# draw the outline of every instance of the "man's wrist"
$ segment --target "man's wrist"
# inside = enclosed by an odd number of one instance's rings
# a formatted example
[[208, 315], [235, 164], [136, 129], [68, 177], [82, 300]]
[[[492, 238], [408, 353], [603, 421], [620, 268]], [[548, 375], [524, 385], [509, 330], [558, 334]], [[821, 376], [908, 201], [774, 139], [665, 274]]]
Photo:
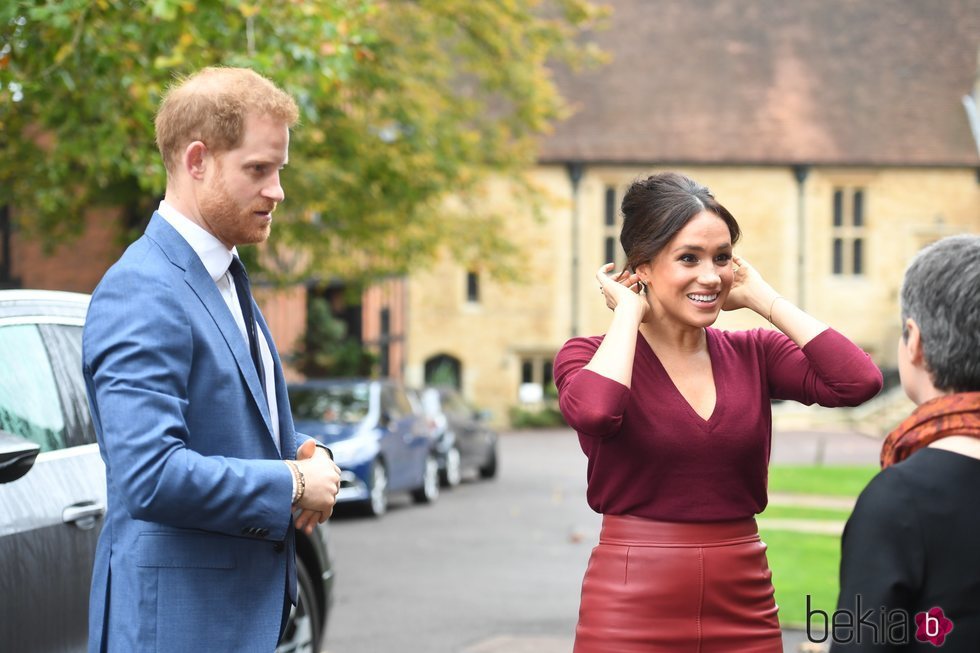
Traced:
[[285, 462], [291, 473], [293, 482], [292, 505], [296, 505], [303, 497], [305, 493], [305, 476], [295, 461], [288, 460], [283, 462]]

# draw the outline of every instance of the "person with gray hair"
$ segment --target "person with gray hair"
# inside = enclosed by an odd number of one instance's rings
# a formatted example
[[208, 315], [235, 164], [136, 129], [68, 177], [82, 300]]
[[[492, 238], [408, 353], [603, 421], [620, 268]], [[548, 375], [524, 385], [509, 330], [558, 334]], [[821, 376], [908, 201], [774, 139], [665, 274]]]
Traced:
[[[862, 492], [843, 532], [838, 609], [835, 615], [832, 651], [926, 651], [942, 645], [944, 652], [977, 651], [980, 636], [980, 567], [975, 560], [980, 547], [980, 522], [975, 511], [980, 495], [980, 301], [980, 235], [962, 235], [945, 238], [923, 249], [908, 266], [901, 292], [902, 333], [898, 345], [898, 365], [903, 389], [918, 408], [885, 439], [880, 460], [883, 469]], [[843, 611], [853, 618], [836, 618]]]

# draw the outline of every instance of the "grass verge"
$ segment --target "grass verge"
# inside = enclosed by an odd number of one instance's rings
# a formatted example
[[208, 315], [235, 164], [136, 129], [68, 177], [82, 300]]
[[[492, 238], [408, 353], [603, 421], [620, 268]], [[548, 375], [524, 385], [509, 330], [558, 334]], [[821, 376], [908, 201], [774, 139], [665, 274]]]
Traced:
[[[767, 554], [772, 572], [781, 626], [802, 627], [806, 624], [807, 595], [812, 608], [830, 613], [835, 609], [839, 587], [840, 537], [831, 535], [823, 535], [768, 529], [763, 526], [761, 534], [768, 547]], [[769, 492], [855, 498], [879, 469], [874, 466], [772, 466], [769, 475]], [[768, 508], [761, 516], [773, 519], [810, 519], [816, 521], [845, 521], [849, 512], [831, 509], [779, 505]]]
[[808, 534], [787, 531], [762, 529], [762, 540], [768, 545], [767, 555], [772, 572], [776, 603], [779, 607], [779, 619], [782, 626], [804, 627], [806, 623], [806, 596], [810, 596], [810, 604], [813, 609], [821, 609], [831, 614], [836, 606], [838, 590], [838, 576], [840, 553], [840, 540], [837, 536]]
[[775, 465], [769, 469], [769, 493], [779, 492], [844, 497], [856, 497], [879, 470], [877, 466], [801, 466]]
[[795, 506], [775, 505], [770, 504], [766, 509], [759, 517], [763, 519], [805, 519], [819, 521], [832, 521], [839, 522], [846, 521], [851, 511], [824, 508], [802, 507]]

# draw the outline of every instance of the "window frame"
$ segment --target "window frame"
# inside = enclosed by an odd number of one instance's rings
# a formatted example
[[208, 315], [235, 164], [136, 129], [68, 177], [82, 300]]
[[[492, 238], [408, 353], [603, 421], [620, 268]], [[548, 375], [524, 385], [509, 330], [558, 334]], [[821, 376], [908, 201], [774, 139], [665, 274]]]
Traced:
[[863, 185], [852, 185], [842, 184], [833, 186], [830, 246], [831, 250], [830, 273], [835, 277], [845, 277], [858, 278], [865, 277], [867, 273], [867, 249], [866, 245], [868, 229], [867, 208], [867, 187]]
[[603, 199], [603, 206], [601, 228], [601, 264], [612, 262], [616, 271], [622, 270], [626, 264], [626, 256], [620, 244], [619, 237], [622, 226], [622, 215], [618, 208], [618, 202], [621, 196], [621, 190], [619, 186], [614, 184], [608, 184], [604, 186]]

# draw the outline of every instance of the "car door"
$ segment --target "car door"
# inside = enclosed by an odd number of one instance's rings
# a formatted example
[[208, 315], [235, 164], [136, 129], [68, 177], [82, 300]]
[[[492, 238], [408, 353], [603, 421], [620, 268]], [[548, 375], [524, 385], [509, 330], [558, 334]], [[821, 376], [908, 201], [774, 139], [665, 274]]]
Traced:
[[25, 320], [0, 320], [0, 429], [41, 446], [34, 465], [22, 478], [0, 485], [0, 642], [4, 651], [81, 651], [86, 649], [88, 600], [94, 555], [106, 502], [104, 468], [95, 441], [81, 371], [81, 315], [75, 320], [60, 318], [36, 325]]
[[468, 466], [481, 463], [485, 456], [479, 436], [479, 426], [474, 418], [472, 409], [465, 402], [460, 395], [453, 390], [446, 388], [440, 388], [439, 392], [443, 411], [451, 428], [455, 434], [464, 464]]
[[419, 485], [424, 465], [424, 457], [420, 458], [418, 454], [416, 424], [417, 419], [407, 398], [401, 390], [392, 384], [384, 383], [381, 388], [381, 409], [386, 422], [388, 445], [386, 454], [388, 459], [390, 488], [394, 490], [401, 490], [413, 488]]

